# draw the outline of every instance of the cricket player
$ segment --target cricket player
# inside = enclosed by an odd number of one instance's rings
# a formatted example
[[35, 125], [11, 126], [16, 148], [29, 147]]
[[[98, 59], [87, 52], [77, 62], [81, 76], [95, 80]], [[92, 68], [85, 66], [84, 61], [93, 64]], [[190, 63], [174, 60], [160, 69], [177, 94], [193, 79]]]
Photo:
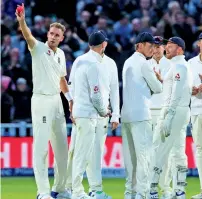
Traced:
[[192, 72], [194, 84], [193, 93], [193, 95], [191, 99], [191, 118], [193, 130], [192, 133], [193, 139], [196, 146], [196, 162], [198, 169], [199, 176], [200, 182], [201, 193], [192, 197], [192, 199], [202, 199], [202, 91], [202, 63], [202, 32], [199, 36], [198, 41], [198, 45], [200, 49], [200, 54], [197, 56], [189, 60], [190, 68]]
[[126, 182], [125, 199], [135, 199], [145, 198], [149, 190], [149, 167], [151, 155], [152, 147], [152, 139], [153, 139], [151, 115], [150, 108], [150, 103], [151, 93], [160, 93], [162, 90], [162, 85], [155, 74], [152, 67], [146, 59], [147, 57], [151, 57], [153, 54], [153, 45], [155, 41], [153, 37], [150, 33], [144, 32], [137, 36], [135, 45], [136, 49], [135, 53], [125, 61], [123, 69], [123, 104], [121, 112], [122, 124], [122, 132], [123, 146], [124, 160], [126, 171]]
[[[64, 53], [61, 49], [58, 48], [59, 43], [63, 40], [65, 28], [61, 23], [54, 23], [50, 25], [50, 28], [47, 34], [47, 42], [43, 43], [35, 39], [26, 24], [24, 6], [22, 3], [23, 11], [19, 13], [16, 10], [16, 15], [23, 35], [28, 45], [32, 58], [33, 89], [32, 103], [31, 107], [32, 111], [33, 139], [33, 164], [38, 194], [37, 199], [63, 198], [70, 198], [68, 194], [65, 191], [65, 187], [67, 172], [67, 157], [68, 149], [67, 142], [66, 123], [60, 94], [61, 90], [72, 105], [72, 99], [68, 91], [67, 83], [65, 79], [66, 73], [66, 63]], [[56, 167], [55, 172], [55, 178], [50, 197], [50, 185], [48, 179], [47, 157], [48, 153], [48, 145], [49, 139], [55, 156], [55, 163]]]
[[[115, 100], [114, 95], [112, 99], [109, 95], [111, 89], [110, 84], [116, 84], [114, 86], [117, 90], [117, 75], [116, 68], [113, 61], [104, 55], [104, 52], [107, 45], [107, 39], [101, 31], [98, 31], [91, 34], [89, 38], [90, 51], [77, 59], [75, 62], [77, 62], [74, 66], [74, 71], [71, 72], [71, 82], [70, 82], [73, 92], [74, 105], [73, 106], [73, 117], [75, 120], [75, 126], [76, 130], [75, 133], [74, 147], [72, 157], [73, 160], [72, 165], [72, 199], [88, 199], [97, 197], [97, 193], [88, 196], [84, 191], [82, 184], [83, 174], [92, 162], [90, 161], [97, 161], [101, 162], [101, 153], [99, 159], [94, 157], [93, 150], [97, 149], [94, 144], [103, 144], [103, 138], [106, 133], [107, 120], [102, 119], [102, 125], [100, 121], [100, 124], [104, 129], [98, 137], [96, 137], [97, 131], [98, 121], [100, 117], [106, 118], [110, 115], [110, 111], [108, 110], [109, 102], [109, 98], [113, 101]], [[97, 179], [91, 176], [98, 174], [100, 170], [95, 173], [88, 173], [89, 182], [92, 190], [93, 191], [100, 188], [102, 195], [109, 198], [102, 190], [100, 179]], [[118, 127], [118, 112], [117, 107], [113, 107], [116, 109], [114, 113], [114, 127]], [[115, 78], [116, 79], [112, 80], [111, 72], [108, 70], [113, 70]], [[100, 154], [103, 147], [103, 146], [99, 148]], [[96, 166], [91, 166], [97, 169], [101, 169]], [[94, 140], [101, 138], [99, 142]], [[113, 104], [118, 103], [117, 99]], [[118, 98], [118, 93], [116, 93], [116, 97]]]
[[[155, 42], [153, 52], [153, 57], [149, 60], [148, 60], [155, 72], [160, 74], [163, 81], [170, 68], [170, 60], [168, 59], [164, 56], [166, 40], [160, 36], [154, 36]], [[163, 193], [161, 198], [166, 198], [171, 196], [172, 194], [172, 190], [170, 186], [170, 183], [172, 179], [171, 170], [171, 166], [172, 161], [171, 159], [172, 155], [170, 155], [170, 157], [167, 162], [164, 166], [163, 172], [161, 173], [160, 182], [159, 184], [161, 189]], [[163, 104], [163, 98], [162, 93], [158, 93], [160, 94], [153, 94], [151, 98], [151, 107], [150, 105], [152, 117], [153, 130], [153, 132], [156, 125], [157, 119], [160, 116], [161, 108]]]
[[[89, 163], [88, 163], [86, 171], [90, 187], [89, 194], [91, 196], [96, 195], [96, 199], [110, 199], [111, 197], [104, 193], [102, 187], [102, 182], [101, 169], [103, 153], [105, 140], [107, 135], [109, 118], [107, 117], [98, 117], [97, 121], [95, 137], [95, 141], [92, 151], [93, 149]], [[119, 86], [117, 68], [115, 62], [104, 54], [101, 60], [101, 66], [104, 80], [104, 84], [102, 85], [104, 94], [105, 101], [109, 103], [109, 98], [112, 109], [112, 116], [111, 121], [112, 131], [118, 127], [119, 119]], [[70, 146], [68, 160], [68, 170], [67, 189], [71, 191], [72, 185], [72, 160], [74, 148], [76, 137], [76, 128], [74, 124], [73, 127]], [[72, 97], [74, 98], [74, 91], [73, 89], [74, 85], [77, 66], [81, 63], [83, 59], [86, 60], [86, 54], [77, 58], [73, 64], [70, 76], [69, 82], [69, 86]], [[87, 54], [94, 57], [99, 55], [94, 50], [94, 46], [99, 46], [101, 41], [96, 38], [101, 34], [105, 34], [102, 32], [98, 32], [91, 35], [89, 39], [89, 45], [91, 46], [91, 50]]]
[[173, 154], [174, 152], [173, 158], [175, 165], [175, 170], [173, 171], [177, 177], [177, 183], [175, 186], [176, 199], [184, 199], [185, 197], [186, 176], [187, 172], [187, 158], [185, 154], [185, 143], [186, 135], [185, 128], [189, 122], [190, 116], [190, 112], [189, 105], [191, 97], [192, 89], [192, 76], [187, 63], [184, 58], [185, 44], [184, 40], [178, 37], [173, 37], [168, 40], [166, 47], [166, 57], [171, 60], [171, 68], [165, 77], [163, 83], [163, 95], [164, 101], [163, 106], [160, 117], [158, 120], [154, 136], [154, 143], [159, 141], [159, 145], [155, 144], [155, 152], [154, 163], [151, 172], [152, 180], [151, 178], [151, 183], [150, 198], [158, 198], [158, 188], [159, 178], [162, 171], [163, 167], [168, 159], [171, 149]]

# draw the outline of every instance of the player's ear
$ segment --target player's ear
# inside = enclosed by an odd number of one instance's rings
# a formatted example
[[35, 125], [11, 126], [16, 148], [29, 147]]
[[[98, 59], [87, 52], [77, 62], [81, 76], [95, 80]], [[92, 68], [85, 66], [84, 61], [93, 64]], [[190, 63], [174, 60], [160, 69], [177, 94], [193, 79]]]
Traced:
[[63, 35], [60, 40], [61, 43], [64, 39], [64, 35]]

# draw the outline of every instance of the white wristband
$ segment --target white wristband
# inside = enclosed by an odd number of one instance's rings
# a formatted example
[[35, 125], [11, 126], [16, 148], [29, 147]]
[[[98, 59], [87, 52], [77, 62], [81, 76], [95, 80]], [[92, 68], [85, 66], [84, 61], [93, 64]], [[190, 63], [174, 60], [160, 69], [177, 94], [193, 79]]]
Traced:
[[64, 94], [67, 100], [69, 101], [73, 100], [71, 95], [70, 92], [67, 92]]

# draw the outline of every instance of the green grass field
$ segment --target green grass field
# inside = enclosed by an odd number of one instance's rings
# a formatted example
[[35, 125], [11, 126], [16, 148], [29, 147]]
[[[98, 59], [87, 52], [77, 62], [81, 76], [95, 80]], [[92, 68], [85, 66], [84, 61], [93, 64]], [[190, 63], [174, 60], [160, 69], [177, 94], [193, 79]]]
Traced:
[[[33, 177], [9, 177], [5, 178], [1, 178], [1, 199], [35, 199], [36, 197], [36, 187], [35, 182]], [[104, 179], [103, 181], [104, 187], [104, 191], [106, 192], [114, 198], [112, 199], [123, 199], [124, 187], [125, 180], [123, 179]], [[199, 191], [199, 178], [188, 178], [187, 181], [188, 181], [187, 192], [187, 199], [190, 199], [192, 195], [197, 194]], [[88, 189], [88, 185], [86, 180], [84, 180], [84, 185], [86, 190]], [[50, 180], [51, 184], [53, 182], [53, 178], [51, 178]]]

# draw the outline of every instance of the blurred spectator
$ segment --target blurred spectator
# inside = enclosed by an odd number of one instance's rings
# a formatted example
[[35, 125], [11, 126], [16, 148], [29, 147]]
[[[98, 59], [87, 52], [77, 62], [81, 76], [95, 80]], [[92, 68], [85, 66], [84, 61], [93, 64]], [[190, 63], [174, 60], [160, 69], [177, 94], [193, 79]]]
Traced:
[[12, 47], [11, 46], [11, 40], [10, 35], [5, 35], [3, 38], [3, 40], [1, 48], [1, 59], [2, 63], [8, 60], [10, 56], [10, 51]]
[[6, 88], [4, 83], [1, 82], [1, 120], [0, 122], [3, 123], [10, 123], [11, 121], [11, 109], [13, 105], [13, 98], [6, 92]]
[[20, 63], [22, 63], [24, 59], [24, 56], [26, 47], [26, 43], [23, 37], [20, 29], [18, 29], [16, 35], [11, 36], [11, 44], [12, 48], [17, 48], [19, 49], [19, 53]]
[[191, 52], [192, 48], [192, 44], [194, 41], [194, 33], [192, 31], [191, 26], [186, 23], [184, 14], [181, 12], [179, 12], [175, 14], [175, 22], [173, 26], [173, 35], [180, 37], [186, 41], [186, 50], [190, 52]]
[[44, 22], [44, 17], [43, 17], [39, 15], [38, 15], [34, 17], [34, 26], [31, 31], [32, 31], [33, 36], [38, 40], [41, 41], [45, 42], [47, 37], [47, 35], [45, 34], [47, 34]]
[[28, 87], [26, 80], [23, 78], [18, 78], [16, 84], [17, 90], [12, 92], [12, 96], [14, 101], [14, 108], [15, 106], [14, 113], [14, 122], [22, 121], [31, 122], [31, 92], [29, 88]]
[[31, 84], [31, 73], [30, 73], [23, 68], [20, 63], [19, 56], [19, 49], [15, 48], [13, 48], [10, 52], [10, 57], [8, 61], [7, 59], [7, 62], [2, 63], [2, 67], [4, 64], [4, 75], [11, 77], [15, 84], [19, 77], [23, 77], [24, 78]]
[[132, 30], [132, 26], [129, 22], [129, 15], [127, 13], [123, 12], [122, 11], [121, 18], [118, 22], [117, 21], [114, 25], [114, 32], [116, 37], [116, 41], [117, 40], [120, 45], [121, 43], [122, 49], [124, 49], [125, 50], [130, 48], [131, 47], [130, 44], [130, 37]]

